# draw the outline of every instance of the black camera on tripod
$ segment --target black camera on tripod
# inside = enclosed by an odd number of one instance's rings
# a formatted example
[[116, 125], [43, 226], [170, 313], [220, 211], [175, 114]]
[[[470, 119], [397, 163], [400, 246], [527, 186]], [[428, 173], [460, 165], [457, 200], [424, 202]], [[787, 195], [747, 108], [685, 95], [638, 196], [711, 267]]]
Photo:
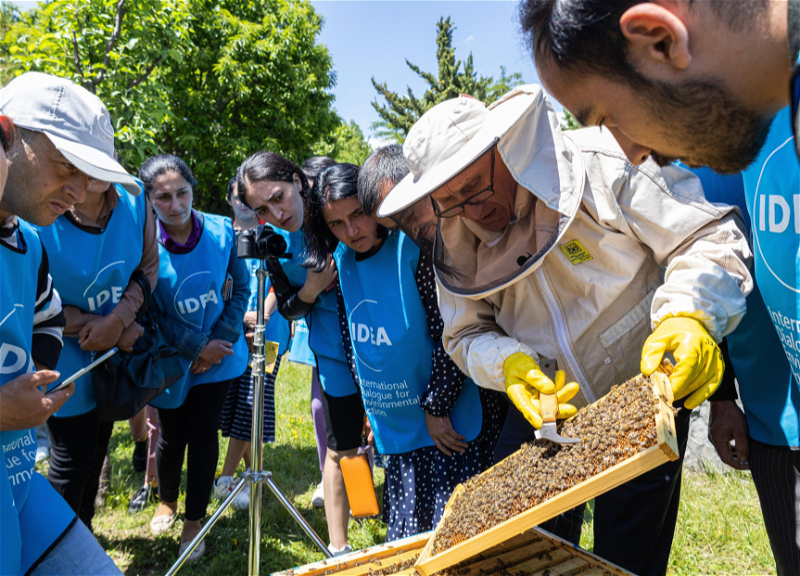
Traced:
[[260, 225], [254, 229], [239, 232], [237, 238], [237, 258], [249, 258], [262, 260], [291, 258], [292, 254], [286, 252], [288, 246], [285, 239], [279, 234], [269, 225]]

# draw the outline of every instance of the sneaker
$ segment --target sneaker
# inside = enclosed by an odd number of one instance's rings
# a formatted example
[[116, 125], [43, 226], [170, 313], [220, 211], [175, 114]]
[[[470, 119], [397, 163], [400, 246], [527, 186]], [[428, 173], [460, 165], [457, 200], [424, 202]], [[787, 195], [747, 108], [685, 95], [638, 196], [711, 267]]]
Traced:
[[128, 508], [128, 514], [134, 514], [140, 512], [146, 508], [150, 502], [156, 502], [158, 499], [155, 493], [149, 485], [144, 485], [135, 493], [130, 502]]
[[132, 457], [132, 461], [133, 469], [137, 472], [141, 472], [145, 471], [147, 462], [148, 443], [147, 439], [140, 442], [135, 442], [135, 446]]
[[[250, 485], [248, 484], [240, 491], [234, 499], [232, 505], [236, 510], [248, 510], [250, 502]], [[236, 486], [236, 482], [231, 482], [231, 490]]]
[[322, 508], [324, 507], [324, 497], [323, 482], [320, 482], [315, 489], [313, 493], [311, 502], [313, 507]]
[[351, 545], [347, 544], [342, 548], [338, 550], [334, 548], [332, 544], [329, 544], [328, 548], [334, 557], [342, 556], [350, 553], [352, 550]]
[[227, 498], [234, 486], [233, 477], [229, 476], [220, 476], [216, 481], [214, 485], [213, 494], [214, 498], [221, 501]]

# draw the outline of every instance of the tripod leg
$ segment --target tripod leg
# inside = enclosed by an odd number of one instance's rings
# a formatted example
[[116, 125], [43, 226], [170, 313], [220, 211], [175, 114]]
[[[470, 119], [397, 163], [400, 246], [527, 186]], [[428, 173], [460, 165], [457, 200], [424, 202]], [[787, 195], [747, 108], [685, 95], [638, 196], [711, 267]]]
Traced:
[[268, 486], [281, 503], [294, 518], [304, 531], [324, 554], [327, 559], [333, 556], [328, 548], [305, 519], [284, 494], [274, 481], [270, 475], [266, 480]]
[[242, 478], [236, 486], [211, 517], [191, 542], [189, 546], [170, 569], [165, 576], [173, 576], [183, 565], [208, 532], [222, 515], [225, 510], [230, 506], [234, 499], [250, 480], [249, 478]]

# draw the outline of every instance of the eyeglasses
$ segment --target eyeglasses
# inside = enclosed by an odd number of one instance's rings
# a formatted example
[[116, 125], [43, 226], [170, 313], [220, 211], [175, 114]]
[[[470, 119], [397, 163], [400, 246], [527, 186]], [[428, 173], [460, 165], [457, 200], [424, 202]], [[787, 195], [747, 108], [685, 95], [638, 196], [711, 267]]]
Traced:
[[473, 194], [461, 203], [442, 210], [438, 208], [437, 202], [431, 195], [430, 197], [434, 214], [439, 218], [451, 218], [462, 214], [465, 210], [465, 206], [470, 205], [478, 205], [484, 202], [490, 198], [495, 194], [494, 186], [495, 149], [493, 146], [491, 153], [491, 159], [490, 182], [489, 186]]
[[8, 116], [0, 115], [0, 144], [5, 152], [9, 153], [14, 144], [14, 125], [12, 121]]
[[800, 140], [798, 137], [798, 130], [800, 130], [798, 114], [800, 106], [800, 65], [795, 65], [790, 82], [791, 108], [791, 116], [790, 120], [797, 150], [798, 156], [800, 156]]

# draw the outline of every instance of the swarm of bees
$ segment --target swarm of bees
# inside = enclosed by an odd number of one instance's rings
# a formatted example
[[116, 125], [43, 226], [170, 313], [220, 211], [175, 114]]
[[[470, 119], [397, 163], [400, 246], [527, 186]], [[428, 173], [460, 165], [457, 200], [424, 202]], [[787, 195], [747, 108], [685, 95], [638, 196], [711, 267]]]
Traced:
[[[419, 557], [419, 553], [404, 561], [398, 562], [394, 562], [386, 567], [377, 570], [369, 569], [367, 576], [383, 576], [397, 573], [410, 568], [413, 567]], [[373, 563], [381, 566], [382, 564], [378, 561], [374, 559]]]
[[523, 445], [521, 449], [486, 472], [469, 479], [464, 485], [464, 489], [454, 500], [445, 521], [437, 532], [432, 551], [435, 555], [485, 531], [527, 510], [629, 458], [655, 445], [657, 441], [655, 421], [659, 400], [654, 394], [650, 380], [640, 375], [619, 386], [614, 386], [604, 400], [584, 408], [572, 419], [561, 426], [559, 433], [565, 437], [582, 439], [580, 443], [560, 445], [547, 440], [537, 440]]

